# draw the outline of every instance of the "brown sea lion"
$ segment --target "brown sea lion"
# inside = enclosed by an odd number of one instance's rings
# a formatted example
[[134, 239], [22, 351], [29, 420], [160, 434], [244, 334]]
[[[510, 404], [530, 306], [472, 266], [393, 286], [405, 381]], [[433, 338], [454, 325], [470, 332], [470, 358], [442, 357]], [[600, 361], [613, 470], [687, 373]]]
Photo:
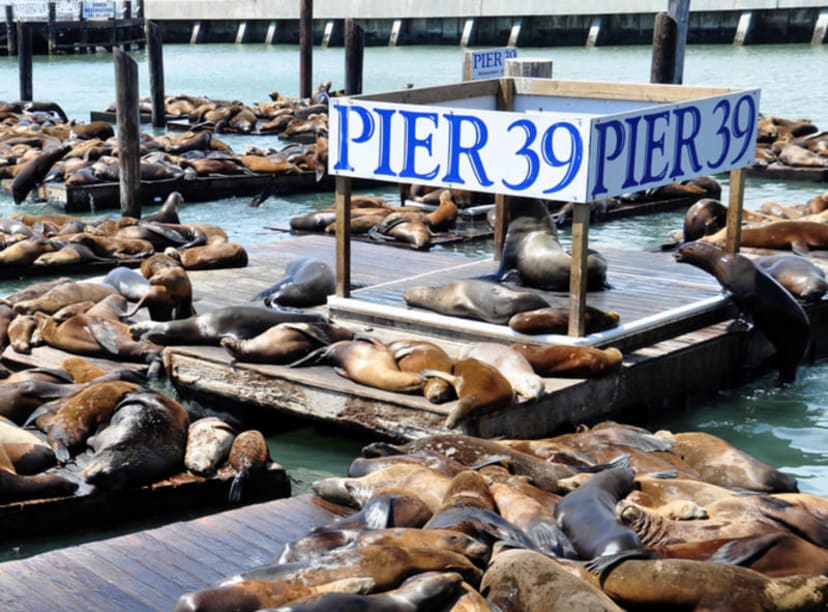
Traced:
[[250, 339], [222, 338], [221, 345], [232, 355], [234, 360], [259, 363], [287, 364], [295, 361], [315, 350], [341, 340], [351, 340], [354, 336], [353, 330], [328, 323], [300, 323], [281, 323]]
[[0, 302], [0, 354], [9, 344], [8, 330], [10, 325], [17, 315], [16, 314], [11, 307], [4, 303]]
[[23, 475], [30, 475], [39, 473], [55, 465], [56, 458], [50, 446], [42, 441], [39, 437], [8, 419], [0, 416], [0, 446], [9, 458], [15, 473]]
[[127, 486], [151, 483], [182, 468], [186, 445], [189, 418], [185, 409], [176, 400], [154, 391], [143, 391], [127, 394], [118, 405], [108, 425], [86, 441], [95, 452], [81, 474], [86, 482], [106, 490], [121, 489]]
[[149, 284], [149, 289], [133, 307], [129, 312], [125, 312], [123, 316], [129, 318], [135, 315], [141, 308], [146, 307], [149, 311], [151, 319], [155, 321], [164, 321], [186, 319], [196, 315], [193, 305], [192, 285], [185, 269], [176, 263], [176, 267], [162, 267], [147, 277]]
[[75, 123], [72, 127], [72, 132], [76, 138], [84, 139], [96, 139], [105, 140], [114, 136], [114, 130], [112, 124], [107, 121], [91, 121], [88, 123]]
[[709, 557], [711, 561], [743, 566], [771, 577], [779, 577], [799, 575], [828, 575], [828, 548], [815, 545], [801, 537], [791, 533], [771, 533], [751, 538], [741, 538], [725, 542]]
[[794, 296], [801, 301], [809, 303], [819, 301], [828, 290], [828, 284], [823, 270], [807, 258], [792, 254], [782, 254], [778, 255], [769, 255], [757, 257], [754, 261], [765, 270]]
[[217, 244], [211, 244], [179, 250], [169, 247], [165, 250], [166, 254], [176, 259], [187, 270], [198, 270], [247, 266], [249, 256], [243, 246], [234, 242], [225, 242]]
[[[824, 249], [828, 244], [828, 225], [810, 220], [790, 220], [774, 221], [757, 225], [744, 226], [741, 230], [740, 243], [742, 247], [774, 249], [788, 249], [800, 254], [805, 254], [811, 249]], [[724, 246], [726, 228], [702, 239], [719, 246]]]
[[544, 377], [565, 377], [588, 378], [599, 376], [620, 369], [624, 357], [619, 349], [613, 347], [602, 349], [580, 346], [554, 345], [530, 345], [517, 342], [510, 347], [524, 356], [538, 375]]
[[73, 382], [80, 383], [89, 382], [107, 373], [107, 370], [99, 366], [93, 364], [82, 357], [74, 356], [65, 358], [61, 363], [61, 367], [70, 374]]
[[10, 245], [0, 251], [0, 264], [7, 267], [18, 267], [31, 265], [37, 259], [44, 254], [55, 250], [55, 245], [47, 239], [39, 237], [33, 237], [21, 240]]
[[37, 326], [37, 321], [33, 315], [17, 315], [9, 324], [7, 328], [7, 335], [9, 346], [16, 352], [23, 354], [28, 354], [31, 352], [33, 335]]
[[357, 457], [349, 464], [348, 475], [352, 477], [359, 477], [397, 463], [407, 463], [425, 466], [438, 471], [447, 476], [453, 477], [460, 473], [469, 469], [466, 465], [448, 458], [444, 454], [428, 450], [424, 450], [416, 453], [396, 454], [387, 456], [369, 457]]
[[11, 306], [20, 301], [32, 299], [42, 295], [57, 285], [66, 283], [75, 282], [72, 278], [66, 277], [61, 277], [54, 280], [33, 283], [23, 288], [4, 297], [0, 302], [7, 305]]
[[10, 382], [0, 385], [0, 415], [5, 417], [17, 424], [22, 425], [36, 408], [48, 401], [73, 394], [79, 390], [79, 385], [57, 383], [35, 379]]
[[54, 164], [61, 159], [72, 149], [71, 145], [66, 144], [44, 151], [24, 164], [17, 172], [11, 184], [12, 194], [15, 204], [19, 204], [25, 200], [28, 195], [45, 177]]
[[532, 366], [523, 355], [507, 346], [492, 342], [477, 342], [465, 344], [458, 350], [457, 359], [472, 358], [495, 367], [509, 382], [514, 392], [525, 401], [537, 400], [544, 392], [544, 384], [540, 377], [536, 374]]
[[146, 221], [164, 223], [181, 223], [178, 215], [180, 206], [183, 202], [183, 195], [179, 192], [173, 190], [167, 197], [160, 208], [156, 212], [142, 216], [142, 220]]
[[[509, 319], [508, 324], [515, 331], [526, 334], [567, 334], [569, 323], [569, 306], [549, 306], [547, 307], [517, 313]], [[586, 306], [585, 311], [585, 333], [590, 334], [617, 327], [620, 321], [620, 315], [614, 311], [604, 311], [594, 307]]]
[[421, 393], [426, 379], [418, 373], [402, 372], [398, 367], [393, 355], [386, 345], [372, 338], [361, 338], [352, 340], [341, 340], [312, 352], [300, 360], [289, 365], [293, 367], [327, 363], [334, 366], [338, 374], [353, 381], [372, 387], [389, 391], [403, 393]]
[[269, 450], [263, 435], [257, 430], [245, 430], [234, 437], [229, 453], [228, 462], [237, 472], [231, 484], [228, 498], [231, 503], [240, 503], [242, 495], [244, 484], [252, 472], [264, 469], [270, 460]]
[[488, 601], [504, 612], [545, 612], [558, 609], [585, 610], [600, 612], [621, 612], [621, 608], [600, 589], [574, 575], [566, 568], [553, 559], [534, 551], [524, 550], [506, 550], [496, 555], [481, 579], [480, 590]]
[[448, 315], [476, 319], [498, 324], [506, 324], [514, 314], [549, 306], [547, 302], [537, 294], [527, 291], [515, 291], [499, 284], [477, 279], [465, 279], [451, 282], [441, 287], [416, 286], [408, 288], [402, 296], [409, 307], [418, 307]]
[[414, 249], [425, 250], [431, 247], [432, 232], [428, 225], [421, 221], [411, 220], [396, 213], [392, 213], [384, 218], [367, 232], [372, 239], [383, 241], [395, 241], [407, 243]]
[[421, 527], [434, 515], [425, 502], [415, 495], [408, 493], [403, 490], [395, 490], [390, 486], [381, 491], [374, 494], [361, 509], [345, 517], [338, 519], [327, 527], [331, 528], [352, 529], [378, 529], [396, 527]]
[[[439, 370], [451, 374], [453, 362], [450, 356], [439, 346], [431, 342], [412, 339], [399, 339], [388, 343], [388, 347], [391, 351], [401, 371], [408, 372], [419, 372], [425, 369]], [[432, 377], [427, 380], [423, 389], [424, 396], [432, 403], [443, 403], [456, 398], [455, 392], [449, 381]]]
[[806, 313], [794, 297], [767, 273], [745, 256], [738, 254], [727, 254], [721, 249], [707, 242], [693, 241], [682, 245], [674, 255], [678, 262], [689, 263], [713, 275], [730, 294], [732, 300], [740, 310], [751, 318], [756, 328], [766, 336], [776, 350], [780, 384], [795, 381], [796, 371], [805, 354], [810, 342], [810, 322]]
[[155, 248], [151, 242], [141, 239], [124, 238], [115, 236], [85, 233], [72, 236], [69, 241], [83, 244], [91, 248], [94, 253], [100, 257], [122, 259], [142, 258], [149, 256], [155, 252]]
[[703, 198], [690, 206], [685, 215], [683, 231], [683, 241], [692, 241], [715, 233], [724, 228], [727, 220], [727, 207], [717, 199], [709, 198]]
[[110, 287], [99, 283], [82, 281], [78, 282], [62, 283], [50, 289], [39, 297], [26, 300], [19, 301], [13, 305], [14, 311], [23, 314], [33, 314], [37, 312], [50, 315], [67, 305], [72, 303], [84, 301], [97, 302], [116, 292]]
[[228, 457], [236, 433], [233, 427], [218, 417], [208, 416], [194, 421], [189, 425], [186, 451], [184, 461], [185, 467], [192, 473], [203, 476], [209, 476], [214, 474], [220, 464]]
[[16, 501], [37, 499], [70, 495], [79, 488], [77, 483], [57, 474], [43, 473], [28, 475], [17, 474], [4, 448], [0, 447], [0, 504], [5, 504]]

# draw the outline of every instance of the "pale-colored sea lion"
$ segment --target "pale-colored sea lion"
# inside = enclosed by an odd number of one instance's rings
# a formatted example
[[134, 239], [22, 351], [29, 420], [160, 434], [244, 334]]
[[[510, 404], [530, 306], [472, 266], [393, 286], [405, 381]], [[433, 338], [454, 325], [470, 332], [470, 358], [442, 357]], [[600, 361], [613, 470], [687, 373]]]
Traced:
[[31, 352], [33, 335], [37, 326], [36, 318], [32, 315], [17, 315], [9, 324], [7, 330], [7, 336], [9, 345], [15, 351], [22, 354], [28, 354]]
[[496, 283], [475, 279], [465, 279], [451, 282], [441, 287], [413, 286], [405, 291], [403, 297], [408, 307], [420, 307], [443, 314], [476, 319], [499, 324], [506, 324], [512, 316], [520, 312], [546, 307], [549, 305], [541, 296], [528, 291], [516, 291]]
[[286, 364], [294, 362], [319, 348], [341, 340], [351, 340], [354, 336], [353, 330], [329, 323], [282, 323], [274, 326], [251, 339], [240, 339], [228, 337], [221, 339], [221, 345], [232, 355], [234, 360], [259, 363]]
[[215, 244], [210, 244], [179, 250], [169, 247], [165, 250], [166, 254], [178, 260], [186, 270], [198, 270], [237, 267], [245, 267], [248, 262], [248, 255], [243, 246], [234, 242], [224, 242]]
[[56, 458], [50, 446], [34, 434], [4, 417], [0, 417], [0, 445], [10, 460], [15, 472], [22, 475], [30, 475], [42, 472], [56, 464]]
[[88, 483], [107, 490], [151, 483], [183, 467], [189, 421], [186, 410], [176, 400], [154, 391], [142, 391], [128, 394], [118, 404], [109, 424], [86, 441], [95, 453], [82, 472], [83, 479]]
[[202, 476], [208, 476], [214, 474], [218, 467], [228, 456], [236, 433], [233, 427], [218, 417], [208, 416], [192, 422], [189, 427], [186, 451], [184, 461], [185, 467], [193, 473]]
[[624, 357], [619, 349], [613, 347], [602, 349], [591, 347], [559, 345], [530, 345], [517, 342], [510, 347], [524, 356], [538, 375], [544, 377], [566, 377], [587, 378], [599, 376], [620, 369]]
[[18, 267], [31, 265], [36, 260], [44, 254], [55, 250], [55, 245], [47, 239], [39, 237], [31, 237], [16, 242], [5, 248], [0, 251], [0, 264], [9, 267]]
[[561, 609], [618, 612], [623, 610], [598, 588], [574, 575], [566, 568], [553, 559], [538, 552], [526, 550], [506, 550], [496, 555], [482, 577], [480, 589], [488, 601], [504, 612], [544, 612]]
[[47, 440], [54, 450], [58, 460], [66, 464], [71, 458], [71, 453], [84, 444], [89, 436], [110, 419], [117, 405], [126, 394], [140, 390], [140, 385], [124, 381], [108, 381], [110, 382], [92, 383], [86, 388], [66, 400], [51, 419], [47, 432]]
[[[740, 241], [741, 247], [773, 249], [788, 249], [800, 254], [805, 254], [811, 249], [824, 249], [828, 244], [828, 225], [815, 221], [804, 219], [802, 220], [789, 220], [775, 221], [742, 227]], [[724, 246], [726, 229], [722, 229], [716, 233], [703, 238], [704, 241], [720, 246]]]
[[39, 297], [17, 302], [13, 307], [16, 312], [23, 314], [32, 314], [38, 312], [50, 315], [69, 304], [82, 301], [88, 301], [97, 302], [114, 293], [114, 289], [99, 283], [82, 281], [78, 282], [62, 283], [50, 289]]
[[277, 310], [261, 306], [245, 305], [235, 305], [218, 309], [185, 319], [163, 322], [149, 321], [132, 324], [129, 328], [133, 336], [163, 345], [178, 344], [203, 344], [218, 345], [223, 337], [230, 337], [245, 339], [254, 337], [275, 325], [285, 322], [322, 322], [327, 320], [324, 314], [314, 311], [305, 311]]
[[119, 266], [110, 270], [105, 276], [102, 283], [111, 287], [127, 299], [134, 302], [138, 301], [150, 290], [149, 281], [141, 274], [137, 271], [131, 268], [123, 266]]
[[45, 177], [54, 164], [61, 159], [72, 149], [71, 145], [66, 144], [44, 151], [24, 164], [16, 173], [11, 185], [12, 193], [15, 204], [19, 204], [25, 200], [28, 195]]
[[[548, 307], [532, 310], [517, 313], [509, 319], [508, 324], [515, 331], [526, 334], [567, 334], [569, 325], [569, 306], [548, 306]], [[617, 327], [620, 321], [620, 315], [614, 311], [604, 311], [594, 307], [586, 306], [585, 311], [585, 333], [590, 334]]]
[[257, 430], [245, 430], [234, 437], [229, 453], [228, 462], [237, 472], [231, 484], [228, 500], [232, 503], [240, 503], [242, 495], [244, 484], [252, 472], [264, 469], [270, 460], [269, 450], [263, 435]]
[[677, 261], [691, 264], [713, 275], [730, 294], [737, 307], [751, 318], [756, 328], [764, 334], [775, 348], [779, 371], [779, 382], [786, 383], [794, 381], [797, 369], [810, 343], [810, 322], [806, 313], [794, 297], [766, 272], [745, 256], [738, 254], [728, 254], [712, 244], [700, 241], [682, 244], [674, 255]]
[[478, 342], [463, 345], [458, 352], [457, 359], [473, 358], [495, 367], [509, 382], [514, 392], [525, 400], [534, 400], [540, 397], [544, 390], [544, 384], [540, 377], [536, 374], [530, 362], [519, 352], [505, 345], [489, 342]]
[[807, 258], [792, 254], [782, 254], [778, 255], [769, 255], [757, 257], [754, 261], [765, 270], [794, 296], [799, 300], [810, 303], [819, 301], [828, 290], [828, 284], [823, 270]]
[[302, 257], [289, 262], [285, 270], [285, 276], [271, 287], [255, 295], [250, 301], [263, 300], [268, 307], [289, 307], [302, 308], [325, 304], [327, 296], [335, 292], [335, 275], [329, 265], [315, 257]]
[[372, 387], [389, 391], [403, 393], [421, 393], [426, 379], [418, 373], [402, 372], [398, 367], [393, 355], [386, 345], [372, 338], [361, 337], [353, 340], [341, 340], [312, 352], [298, 361], [291, 363], [291, 367], [321, 364], [327, 363], [334, 366], [338, 374], [353, 381]]

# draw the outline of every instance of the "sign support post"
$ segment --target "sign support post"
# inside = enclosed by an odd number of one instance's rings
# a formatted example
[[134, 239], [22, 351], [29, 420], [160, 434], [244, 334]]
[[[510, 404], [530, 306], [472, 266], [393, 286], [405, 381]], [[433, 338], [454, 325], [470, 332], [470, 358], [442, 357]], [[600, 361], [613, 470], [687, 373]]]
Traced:
[[727, 228], [726, 233], [725, 251], [730, 254], [734, 254], [738, 252], [740, 247], [742, 214], [745, 179], [743, 170], [740, 168], [730, 169], [729, 190], [729, 198], [726, 224]]
[[335, 197], [336, 219], [335, 223], [336, 243], [336, 296], [346, 298], [350, 296], [351, 251], [350, 234], [351, 210], [350, 211], [352, 184], [351, 178], [344, 176], [336, 176], [335, 183]]
[[571, 234], [572, 242], [571, 252], [570, 293], [568, 335], [579, 337], [584, 335], [585, 329], [585, 317], [587, 290], [587, 270], [588, 238], [591, 204], [587, 203], [574, 203]]

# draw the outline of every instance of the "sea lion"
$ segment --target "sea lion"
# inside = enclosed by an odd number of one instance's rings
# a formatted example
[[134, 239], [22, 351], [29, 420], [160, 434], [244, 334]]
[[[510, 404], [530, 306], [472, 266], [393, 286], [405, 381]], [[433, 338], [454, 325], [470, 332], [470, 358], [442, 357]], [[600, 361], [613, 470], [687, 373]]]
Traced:
[[683, 241], [687, 242], [696, 240], [708, 235], [714, 234], [725, 227], [727, 219], [727, 207], [717, 199], [709, 198], [703, 198], [690, 206], [685, 215], [683, 230]]
[[129, 328], [133, 337], [164, 345], [177, 344], [199, 344], [218, 345], [223, 337], [246, 339], [254, 337], [275, 325], [285, 322], [323, 322], [327, 320], [324, 314], [314, 311], [293, 311], [272, 309], [261, 306], [243, 305], [236, 305], [216, 309], [190, 318], [165, 322], [149, 321], [132, 324]]
[[422, 221], [410, 219], [397, 213], [392, 213], [381, 220], [368, 231], [368, 236], [373, 239], [383, 241], [389, 240], [407, 243], [414, 249], [423, 250], [431, 247], [432, 232], [428, 225]]
[[[398, 339], [387, 344], [394, 357], [400, 370], [406, 372], [419, 372], [426, 369], [442, 371], [451, 374], [454, 360], [440, 347], [432, 342], [412, 339]], [[449, 381], [438, 378], [429, 378], [423, 387], [423, 394], [431, 403], [443, 403], [457, 397]]]
[[372, 338], [361, 337], [353, 340], [341, 340], [311, 352], [303, 358], [290, 364], [290, 367], [313, 365], [327, 363], [333, 365], [338, 374], [353, 381], [372, 387], [398, 393], [421, 393], [426, 379], [418, 373], [402, 372], [398, 367], [393, 355], [386, 345]]
[[113, 288], [120, 294], [130, 301], [137, 302], [149, 291], [150, 287], [149, 282], [142, 274], [131, 268], [124, 266], [119, 266], [110, 270], [105, 276], [102, 283]]
[[46, 473], [27, 475], [17, 474], [9, 458], [4, 449], [0, 446], [0, 504], [6, 504], [14, 501], [67, 496], [75, 492], [78, 487], [78, 483], [56, 474]]
[[0, 416], [0, 446], [8, 457], [16, 473], [23, 475], [31, 475], [39, 473], [55, 465], [56, 458], [50, 446], [42, 441], [39, 437], [8, 419]]
[[[568, 290], [570, 281], [571, 256], [562, 249], [557, 236], [557, 231], [554, 220], [541, 200], [530, 198], [519, 200], [510, 212], [511, 216], [504, 241], [503, 250], [496, 278], [501, 281], [505, 280], [516, 273], [522, 284], [533, 287], [550, 290]], [[587, 286], [589, 290], [600, 290], [606, 288], [607, 262], [598, 252], [590, 251], [587, 258]]]
[[9, 267], [15, 267], [28, 266], [44, 254], [55, 250], [55, 246], [50, 240], [40, 237], [31, 237], [16, 242], [5, 248], [0, 251], [0, 264]]
[[114, 130], [112, 124], [107, 121], [91, 121], [88, 123], [75, 123], [72, 127], [72, 132], [75, 138], [84, 139], [96, 139], [105, 140], [114, 136]]
[[72, 149], [71, 145], [65, 144], [42, 152], [38, 155], [24, 164], [17, 172], [12, 181], [11, 187], [14, 203], [19, 204], [23, 202], [31, 191], [41, 182], [55, 163], [61, 159]]
[[[520, 333], [529, 334], [567, 334], [569, 325], [569, 306], [549, 306], [548, 307], [520, 312], [511, 317], [508, 322], [509, 327]], [[618, 326], [621, 316], [615, 311], [606, 311], [587, 305], [584, 313], [585, 333], [589, 334], [607, 330]]]
[[582, 580], [552, 558], [534, 551], [524, 550], [506, 550], [496, 555], [481, 579], [480, 590], [489, 602], [504, 612], [545, 612], [549, 610], [570, 609], [610, 612], [621, 612], [621, 608], [597, 587]]
[[9, 382], [0, 385], [0, 415], [7, 418], [17, 424], [23, 424], [29, 417], [34, 410], [47, 401], [73, 394], [79, 390], [79, 386], [71, 384], [63, 384], [34, 379]]
[[178, 250], [170, 246], [163, 252], [179, 261], [186, 270], [198, 270], [237, 267], [245, 267], [248, 262], [248, 255], [243, 246], [234, 242], [215, 243]]
[[359, 510], [335, 521], [326, 528], [347, 529], [379, 529], [397, 527], [422, 527], [431, 517], [433, 513], [426, 503], [417, 496], [403, 491], [396, 491], [392, 489], [387, 489], [373, 495]]
[[119, 402], [109, 424], [86, 441], [95, 452], [81, 474], [87, 483], [108, 490], [121, 489], [128, 486], [148, 484], [183, 467], [189, 421], [188, 413], [177, 401], [158, 392], [148, 390], [128, 394]]
[[160, 208], [155, 212], [141, 217], [144, 221], [164, 223], [173, 223], [178, 224], [180, 221], [178, 214], [180, 206], [183, 202], [183, 197], [180, 192], [174, 191], [169, 194]]
[[186, 451], [184, 461], [185, 467], [194, 474], [208, 476], [214, 474], [220, 464], [227, 458], [235, 436], [235, 430], [228, 424], [217, 417], [209, 416], [194, 421], [189, 425]]
[[801, 575], [828, 575], [828, 549], [813, 544], [795, 534], [787, 533], [771, 533], [755, 537], [730, 540], [721, 545], [708, 559], [714, 562], [740, 565], [771, 577], [779, 577]]
[[36, 318], [32, 315], [17, 315], [8, 325], [6, 333], [9, 345], [14, 351], [23, 354], [28, 354], [31, 352], [33, 335], [37, 326]]
[[120, 259], [131, 259], [148, 257], [155, 252], [155, 248], [151, 242], [141, 239], [127, 238], [110, 235], [103, 235], [88, 233], [81, 233], [68, 238], [72, 242], [77, 242], [85, 245], [92, 249], [95, 254], [101, 257]]
[[823, 270], [807, 258], [792, 254], [782, 254], [778, 255], [769, 255], [757, 257], [754, 261], [766, 271], [793, 295], [798, 299], [807, 303], [818, 302], [828, 290], [828, 284]]
[[20, 301], [14, 304], [13, 309], [20, 314], [32, 314], [39, 312], [49, 316], [70, 303], [85, 301], [99, 302], [116, 291], [110, 287], [97, 282], [76, 282], [62, 283], [53, 287], [39, 297]]
[[68, 243], [56, 250], [44, 252], [31, 263], [36, 266], [51, 266], [70, 265], [95, 261], [109, 262], [112, 258], [101, 257], [97, 256], [88, 246], [78, 243]]
[[463, 345], [458, 352], [457, 356], [458, 360], [470, 357], [489, 364], [497, 369], [509, 382], [514, 392], [525, 400], [534, 400], [539, 398], [544, 391], [544, 384], [529, 362], [521, 353], [501, 344], [490, 342], [478, 342]]
[[559, 345], [530, 345], [517, 342], [510, 347], [524, 356], [531, 365], [536, 374], [543, 377], [565, 377], [588, 378], [599, 376], [619, 369], [623, 361], [623, 356], [620, 350], [614, 347], [603, 349], [591, 347]]
[[745, 256], [738, 254], [729, 254], [712, 244], [700, 241], [682, 244], [674, 256], [678, 262], [691, 264], [713, 275], [730, 294], [732, 300], [741, 311], [751, 318], [756, 328], [766, 336], [776, 350], [780, 383], [794, 382], [799, 364], [802, 360], [810, 343], [810, 322], [803, 308], [789, 292], [766, 272]]
[[615, 505], [634, 489], [634, 470], [624, 466], [617, 466], [592, 475], [583, 485], [563, 497], [555, 509], [555, 517], [562, 529], [569, 537], [575, 550], [582, 559], [591, 561], [591, 570], [601, 574], [624, 558], [648, 556], [636, 532], [618, 522], [615, 515]]
[[187, 271], [176, 262], [176, 267], [162, 267], [147, 277], [149, 288], [142, 298], [137, 302], [129, 312], [125, 312], [123, 316], [128, 319], [133, 316], [143, 307], [147, 308], [153, 321], [165, 321], [186, 319], [197, 315], [193, 306], [192, 286]]
[[264, 469], [270, 460], [269, 450], [263, 435], [257, 430], [245, 430], [234, 437], [229, 453], [228, 462], [237, 472], [231, 484], [229, 495], [230, 503], [240, 503], [242, 495], [244, 484], [252, 472]]
[[35, 283], [30, 284], [23, 288], [4, 297], [0, 302], [6, 305], [11, 306], [18, 302], [38, 297], [44, 294], [54, 287], [61, 284], [75, 282], [72, 278], [66, 277], [61, 277], [54, 280]]
[[[828, 225], [812, 220], [804, 219], [800, 220], [782, 220], [747, 226], [741, 228], [740, 247], [774, 249], [788, 249], [799, 254], [807, 254], [810, 248], [823, 249], [828, 245]], [[726, 228], [702, 239], [718, 246], [724, 246], [726, 237]]]
[[319, 348], [341, 340], [351, 340], [354, 336], [353, 330], [329, 323], [282, 323], [274, 326], [251, 339], [242, 339], [227, 337], [221, 339], [221, 345], [232, 355], [234, 360], [259, 363], [286, 364], [294, 362]]
[[534, 293], [527, 291], [516, 291], [496, 283], [477, 279], [465, 279], [451, 282], [441, 287], [416, 286], [408, 288], [402, 296], [409, 307], [420, 307], [443, 314], [482, 320], [490, 323], [503, 324], [507, 323], [511, 317], [517, 313], [549, 306], [545, 299]]
[[10, 325], [17, 315], [16, 314], [11, 307], [4, 303], [0, 302], [0, 354], [5, 349], [9, 342], [8, 331]]
[[281, 307], [289, 307], [302, 308], [321, 305], [325, 304], [327, 296], [335, 292], [335, 276], [330, 266], [324, 262], [314, 257], [303, 257], [290, 261], [285, 270], [285, 276], [274, 285], [256, 294], [250, 301], [264, 300], [267, 306], [276, 308]]
[[71, 453], [84, 444], [89, 436], [110, 419], [121, 399], [128, 393], [137, 391], [142, 387], [133, 383], [122, 381], [111, 381], [107, 382], [93, 383], [69, 398], [62, 404], [50, 421], [47, 432], [47, 440], [53, 449], [58, 460], [65, 465], [71, 458]]

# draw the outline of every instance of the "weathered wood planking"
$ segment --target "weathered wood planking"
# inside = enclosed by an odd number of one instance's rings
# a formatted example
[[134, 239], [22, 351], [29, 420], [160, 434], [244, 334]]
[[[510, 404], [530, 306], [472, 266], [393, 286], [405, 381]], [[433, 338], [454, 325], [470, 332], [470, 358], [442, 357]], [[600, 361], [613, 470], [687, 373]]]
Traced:
[[44, 553], [27, 559], [0, 563], [0, 606], [7, 612], [35, 612], [59, 609], [67, 611], [108, 610], [172, 610], [179, 597], [188, 591], [211, 588], [219, 581], [245, 570], [269, 563], [283, 544], [303, 537], [311, 528], [328, 524], [351, 511], [311, 495], [294, 497], [250, 506], [109, 539]]

